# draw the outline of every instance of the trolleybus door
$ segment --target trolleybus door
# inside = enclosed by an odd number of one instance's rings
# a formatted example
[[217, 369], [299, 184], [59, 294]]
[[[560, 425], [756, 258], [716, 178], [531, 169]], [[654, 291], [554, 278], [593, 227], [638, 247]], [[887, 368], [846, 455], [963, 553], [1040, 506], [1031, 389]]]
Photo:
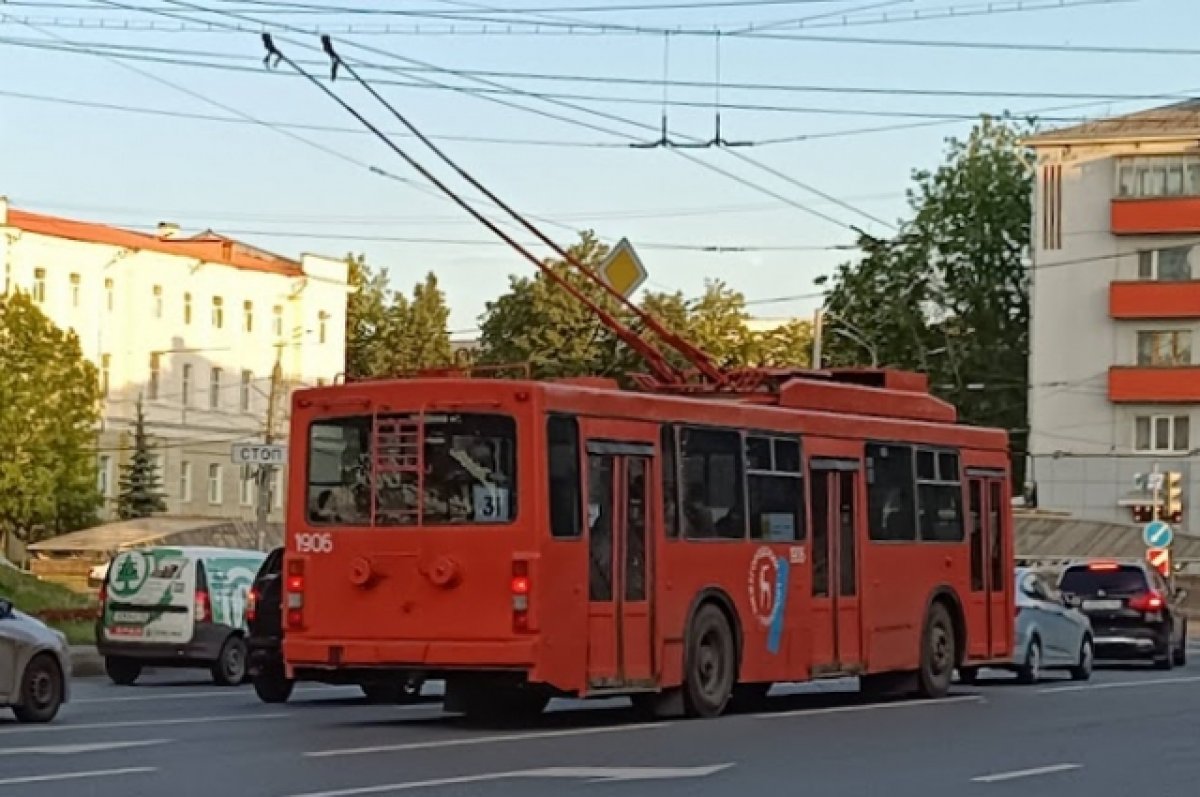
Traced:
[[859, 586], [859, 497], [861, 489], [861, 463], [857, 460], [814, 458], [809, 461], [812, 484], [810, 495], [812, 526], [811, 560], [812, 574], [812, 658], [814, 675], [826, 672], [853, 672], [860, 669], [863, 657], [862, 632], [862, 610]]
[[591, 689], [632, 685], [653, 685], [655, 676], [652, 649], [652, 563], [651, 504], [653, 446], [643, 442], [623, 442], [593, 439], [587, 442], [588, 472], [589, 581], [588, 678]]
[[1012, 587], [1011, 570], [1005, 566], [1006, 559], [1004, 526], [1005, 518], [1003, 473], [969, 469], [967, 502], [970, 561], [970, 590], [968, 627], [976, 632], [968, 634], [968, 654], [977, 658], [1004, 656], [1009, 646], [1008, 613], [1006, 602], [1007, 590]]

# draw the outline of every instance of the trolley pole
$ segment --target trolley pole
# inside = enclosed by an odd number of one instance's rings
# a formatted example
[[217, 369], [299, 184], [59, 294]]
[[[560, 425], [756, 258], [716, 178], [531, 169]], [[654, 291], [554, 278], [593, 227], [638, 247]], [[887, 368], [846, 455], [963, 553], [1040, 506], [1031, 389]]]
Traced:
[[[259, 550], [266, 550], [266, 531], [272, 498], [272, 482], [276, 466], [272, 464], [261, 464], [258, 471], [258, 495], [256, 519], [257, 545]], [[275, 418], [278, 404], [281, 381], [281, 362], [282, 348], [279, 348], [272, 371], [264, 435], [264, 444], [271, 445], [274, 441]]]

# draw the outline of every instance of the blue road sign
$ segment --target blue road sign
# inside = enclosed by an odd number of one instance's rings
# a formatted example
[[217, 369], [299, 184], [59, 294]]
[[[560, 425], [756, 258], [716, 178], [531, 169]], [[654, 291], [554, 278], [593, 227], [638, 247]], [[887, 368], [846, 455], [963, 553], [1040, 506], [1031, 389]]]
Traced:
[[1148, 548], [1166, 548], [1170, 546], [1173, 540], [1174, 533], [1172, 527], [1164, 521], [1156, 520], [1149, 523], [1144, 527], [1143, 534], [1143, 539]]

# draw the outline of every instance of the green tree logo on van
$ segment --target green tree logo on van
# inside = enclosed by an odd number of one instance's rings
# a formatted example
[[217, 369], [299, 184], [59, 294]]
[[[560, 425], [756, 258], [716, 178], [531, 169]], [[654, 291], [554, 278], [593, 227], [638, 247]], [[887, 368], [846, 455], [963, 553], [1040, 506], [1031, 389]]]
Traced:
[[121, 555], [115, 563], [115, 574], [110, 580], [110, 586], [114, 594], [120, 596], [128, 596], [136, 593], [145, 582], [150, 572], [150, 568], [145, 556], [137, 552], [128, 552]]

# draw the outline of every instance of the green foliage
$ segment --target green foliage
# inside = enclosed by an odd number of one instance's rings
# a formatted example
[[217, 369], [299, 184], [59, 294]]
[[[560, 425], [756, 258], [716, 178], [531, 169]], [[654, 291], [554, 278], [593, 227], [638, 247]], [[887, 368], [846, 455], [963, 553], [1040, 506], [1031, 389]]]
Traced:
[[31, 574], [6, 566], [0, 566], [0, 595], [11, 601], [17, 609], [32, 615], [36, 615], [47, 610], [58, 610], [89, 607], [92, 603], [88, 597], [58, 584], [42, 580]]
[[912, 216], [891, 241], [861, 240], [865, 255], [859, 262], [841, 265], [831, 279], [824, 350], [829, 364], [864, 364], [873, 350], [881, 364], [927, 372], [936, 392], [957, 406], [964, 421], [1016, 430], [1025, 429], [1029, 311], [1027, 258], [1029, 249], [1033, 166], [1030, 153], [1019, 144], [1027, 128], [1008, 120], [984, 118], [965, 141], [950, 139], [944, 163], [932, 171], [914, 171], [909, 197]]
[[77, 335], [58, 329], [26, 294], [18, 292], [0, 297], [0, 452], [0, 533], [30, 542], [93, 524], [99, 502], [94, 448], [100, 397], [96, 368], [84, 359]]
[[[532, 277], [510, 277], [509, 292], [488, 304], [481, 320], [480, 362], [488, 365], [529, 363], [536, 378], [588, 375], [620, 377], [630, 372], [647, 370], [638, 355], [621, 343], [583, 303], [540, 273]], [[718, 280], [707, 281], [703, 295], [691, 301], [680, 292], [647, 292], [638, 306], [671, 330], [705, 352], [720, 365], [729, 367], [765, 364], [807, 364], [809, 354], [796, 345], [809, 325], [797, 321], [766, 333], [752, 332], [744, 296]], [[548, 264], [572, 286], [647, 339], [656, 342], [652, 333], [627, 310], [617, 308], [617, 303], [602, 290], [559, 260]], [[586, 267], [597, 268], [609, 251], [590, 231], [567, 251]], [[687, 366], [683, 357], [661, 345], [657, 346], [675, 366]]]
[[445, 297], [432, 273], [414, 287], [411, 299], [401, 292], [389, 291], [387, 271], [373, 272], [361, 256], [347, 258], [350, 268], [350, 283], [353, 290], [348, 302], [347, 327], [346, 375], [353, 378], [378, 377], [449, 365], [453, 359], [447, 326], [449, 313]]
[[117, 504], [117, 514], [123, 520], [147, 517], [167, 510], [158, 470], [145, 429], [145, 420], [142, 400], [140, 395], [136, 405], [136, 415], [133, 453], [129, 461], [123, 465], [119, 483], [120, 489]]

